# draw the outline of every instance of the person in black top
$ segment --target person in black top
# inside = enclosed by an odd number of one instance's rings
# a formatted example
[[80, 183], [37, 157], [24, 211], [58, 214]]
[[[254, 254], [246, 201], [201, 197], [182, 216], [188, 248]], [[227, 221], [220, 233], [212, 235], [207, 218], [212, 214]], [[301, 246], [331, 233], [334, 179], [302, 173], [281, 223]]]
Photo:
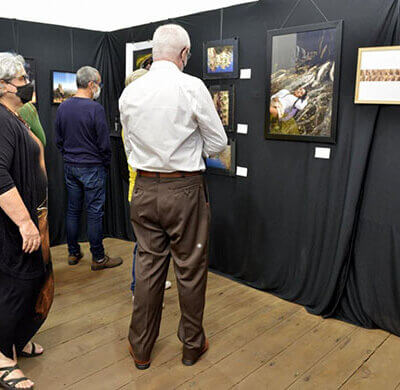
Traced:
[[[42, 347], [30, 341], [44, 321], [50, 307], [54, 290], [51, 271], [46, 277], [46, 261], [50, 266], [47, 225], [40, 215], [47, 215], [47, 177], [45, 172], [43, 147], [41, 143], [17, 113], [19, 108], [32, 98], [33, 88], [26, 75], [23, 57], [8, 53], [0, 53], [0, 387], [31, 389], [34, 383], [25, 377], [17, 364], [17, 356], [33, 357], [43, 353]], [[40, 308], [44, 299], [44, 294], [48, 294], [49, 303], [43, 312]], [[42, 233], [40, 226], [45, 228]]]
[[71, 265], [77, 264], [83, 256], [78, 241], [78, 236], [83, 199], [85, 199], [87, 214], [87, 230], [92, 256], [92, 262], [91, 269], [94, 271], [118, 266], [122, 264], [122, 258], [110, 258], [105, 253], [102, 241], [103, 237], [102, 228], [106, 190], [107, 169], [111, 159], [110, 136], [104, 109], [100, 104], [94, 101], [99, 97], [101, 89], [101, 78], [99, 72], [88, 65], [79, 69], [76, 76], [78, 91], [75, 96], [66, 100], [58, 107], [55, 125], [56, 143], [64, 159], [64, 167], [65, 179], [68, 195], [68, 203], [66, 223], [69, 256], [67, 261]]

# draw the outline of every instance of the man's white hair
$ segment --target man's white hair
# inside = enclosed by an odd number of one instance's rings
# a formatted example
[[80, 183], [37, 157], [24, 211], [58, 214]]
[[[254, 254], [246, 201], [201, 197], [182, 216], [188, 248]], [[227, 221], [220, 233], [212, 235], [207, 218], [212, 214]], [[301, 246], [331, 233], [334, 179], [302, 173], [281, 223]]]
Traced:
[[153, 38], [153, 58], [155, 61], [161, 59], [169, 59], [174, 60], [179, 57], [181, 51], [185, 48], [190, 48], [191, 46], [189, 34], [187, 32], [184, 28], [176, 24], [169, 24], [158, 27], [154, 33]]
[[[26, 73], [24, 66], [25, 62], [23, 57], [19, 55], [6, 52], [2, 52], [0, 55], [0, 80], [8, 81], [14, 78], [20, 77]], [[0, 97], [4, 95], [5, 90], [0, 86]]]

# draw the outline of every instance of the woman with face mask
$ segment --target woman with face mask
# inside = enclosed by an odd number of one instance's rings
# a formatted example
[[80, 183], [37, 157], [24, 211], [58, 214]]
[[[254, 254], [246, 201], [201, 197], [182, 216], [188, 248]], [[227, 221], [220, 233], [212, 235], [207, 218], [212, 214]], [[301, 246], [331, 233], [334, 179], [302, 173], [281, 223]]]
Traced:
[[25, 377], [17, 364], [18, 356], [33, 357], [43, 354], [43, 348], [31, 340], [46, 318], [54, 295], [54, 282], [52, 274], [49, 247], [47, 217], [47, 177], [45, 169], [43, 146], [23, 119], [19, 116], [18, 111], [23, 105], [32, 99], [33, 86], [26, 77], [23, 57], [8, 53], [0, 53], [0, 218], [0, 388], [11, 389], [33, 389], [33, 382]]

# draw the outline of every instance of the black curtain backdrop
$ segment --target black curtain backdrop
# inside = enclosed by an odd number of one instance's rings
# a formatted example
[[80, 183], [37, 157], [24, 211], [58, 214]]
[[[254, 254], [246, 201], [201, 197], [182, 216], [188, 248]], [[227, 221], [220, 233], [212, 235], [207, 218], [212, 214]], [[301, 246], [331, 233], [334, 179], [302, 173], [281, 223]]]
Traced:
[[[61, 156], [55, 145], [53, 129], [55, 117], [58, 106], [50, 104], [51, 94], [51, 85], [50, 74], [51, 70], [70, 71], [76, 72], [81, 66], [88, 65], [94, 66], [99, 69], [106, 85], [113, 82], [114, 73], [111, 68], [119, 60], [113, 53], [114, 45], [110, 44], [111, 35], [107, 33], [50, 25], [5, 19], [0, 19], [0, 51], [11, 51], [36, 60], [37, 72], [36, 81], [39, 115], [47, 137], [46, 158], [49, 183], [49, 214], [50, 236], [52, 245], [66, 243], [65, 216], [66, 204], [67, 200], [63, 174], [63, 164]], [[112, 161], [107, 188], [107, 198], [105, 210], [104, 229], [105, 235], [119, 238], [132, 239], [133, 235], [131, 226], [127, 217], [128, 207], [125, 201], [127, 192], [127, 182], [121, 178], [121, 153], [123, 149], [121, 139], [112, 137], [111, 142], [113, 152]], [[114, 124], [114, 115], [117, 98], [108, 94], [105, 87], [100, 101], [105, 106], [110, 123], [110, 129]], [[82, 231], [80, 237], [81, 242], [86, 240], [86, 219], [84, 214], [82, 221]]]
[[[333, 2], [329, 0], [267, 0], [252, 3], [113, 32], [121, 57], [124, 49], [119, 44], [150, 39], [156, 27], [167, 22], [179, 23], [188, 30], [192, 40], [192, 57], [186, 72], [201, 77], [202, 42], [236, 36], [240, 38], [240, 68], [252, 68], [252, 80], [236, 80], [236, 122], [249, 124], [249, 135], [237, 135], [237, 165], [249, 168], [248, 178], [234, 178], [208, 175], [212, 212], [210, 268], [232, 278], [305, 306], [310, 313], [335, 317], [367, 327], [382, 327], [400, 335], [400, 300], [397, 293], [400, 289], [400, 238], [397, 229], [400, 219], [400, 208], [396, 203], [400, 193], [400, 181], [396, 186], [396, 172], [400, 166], [400, 159], [395, 152], [400, 143], [396, 121], [397, 107], [362, 106], [353, 104], [358, 47], [397, 44], [398, 0], [340, 0]], [[313, 158], [316, 144], [282, 141], [265, 141], [264, 136], [266, 60], [266, 30], [286, 27], [323, 22], [344, 19], [337, 141], [330, 160], [317, 160]], [[124, 73], [124, 63], [119, 63], [115, 71]], [[122, 87], [114, 85], [118, 95]]]
[[[150, 40], [156, 27], [167, 22], [179, 23], [186, 28], [192, 39], [192, 56], [186, 71], [201, 78], [203, 41], [240, 37], [240, 68], [252, 68], [252, 80], [234, 80], [236, 91], [236, 121], [249, 124], [249, 135], [237, 135], [237, 165], [248, 167], [248, 178], [208, 175], [212, 210], [210, 267], [214, 270], [234, 279], [302, 305], [311, 313], [328, 317], [334, 317], [366, 327], [379, 327], [400, 335], [400, 205], [400, 180], [396, 175], [400, 168], [398, 120], [400, 110], [397, 106], [355, 105], [353, 101], [358, 47], [399, 44], [399, 0], [262, 0], [253, 3], [183, 17], [108, 33], [103, 33], [0, 19], [1, 50], [11, 49], [38, 60], [38, 90], [40, 115], [48, 136], [47, 159], [49, 178], [51, 236], [53, 244], [65, 241], [64, 213], [65, 199], [61, 159], [53, 144], [52, 125], [56, 108], [49, 105], [50, 93], [49, 73], [51, 69], [74, 70], [85, 64], [96, 66], [101, 72], [105, 85], [101, 100], [104, 105], [112, 128], [118, 113], [118, 98], [122, 91], [125, 74], [125, 42]], [[264, 139], [266, 59], [266, 31], [271, 29], [324, 22], [325, 18], [330, 21], [344, 19], [337, 138], [337, 143], [333, 145], [330, 160], [314, 160], [314, 148], [322, 144], [268, 140]], [[126, 166], [120, 137], [112, 137], [113, 157], [108, 189], [105, 224], [105, 234], [119, 238], [132, 239], [126, 195]]]

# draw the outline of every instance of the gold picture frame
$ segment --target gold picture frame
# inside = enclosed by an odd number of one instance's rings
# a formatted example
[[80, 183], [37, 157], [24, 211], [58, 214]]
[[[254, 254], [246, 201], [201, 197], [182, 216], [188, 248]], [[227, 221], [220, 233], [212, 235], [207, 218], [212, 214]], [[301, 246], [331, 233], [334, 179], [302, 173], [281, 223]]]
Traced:
[[[400, 66], [395, 66], [396, 58], [400, 59], [400, 46], [382, 46], [378, 47], [367, 47], [358, 49], [357, 71], [356, 76], [355, 93], [354, 104], [383, 104], [396, 105], [400, 104]], [[394, 56], [394, 51], [398, 51], [397, 56]], [[393, 99], [396, 95], [399, 99]], [[384, 98], [385, 94], [387, 94], [387, 98]]]

